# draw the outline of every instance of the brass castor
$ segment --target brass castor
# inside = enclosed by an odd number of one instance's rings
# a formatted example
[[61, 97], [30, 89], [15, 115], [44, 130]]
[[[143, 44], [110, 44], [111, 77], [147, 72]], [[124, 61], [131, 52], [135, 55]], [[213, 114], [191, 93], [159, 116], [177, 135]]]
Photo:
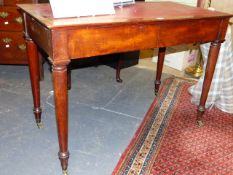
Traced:
[[63, 172], [63, 175], [68, 175], [68, 171], [66, 170], [61, 171]]
[[200, 127], [204, 126], [204, 122], [201, 120], [197, 120], [197, 126]]
[[44, 128], [44, 124], [42, 122], [38, 122], [40, 123], [37, 123], [37, 127], [40, 129]]

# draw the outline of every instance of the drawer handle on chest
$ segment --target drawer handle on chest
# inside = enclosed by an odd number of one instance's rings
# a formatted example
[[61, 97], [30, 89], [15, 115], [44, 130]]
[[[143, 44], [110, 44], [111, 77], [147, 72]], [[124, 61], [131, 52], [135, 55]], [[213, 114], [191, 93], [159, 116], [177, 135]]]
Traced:
[[0, 16], [1, 18], [5, 18], [9, 16], [9, 13], [5, 12], [0, 12]]
[[12, 40], [11, 38], [3, 38], [2, 41], [7, 44], [8, 44], [13, 41]]
[[22, 24], [23, 20], [22, 21], [22, 17], [19, 17], [15, 18], [15, 21], [20, 24]]
[[27, 50], [26, 49], [26, 45], [25, 44], [22, 44], [18, 45], [18, 48], [23, 51]]
[[6, 49], [7, 48], [10, 48], [10, 44], [8, 43], [12, 42], [12, 39], [10, 38], [3, 38], [2, 40], [5, 44]]

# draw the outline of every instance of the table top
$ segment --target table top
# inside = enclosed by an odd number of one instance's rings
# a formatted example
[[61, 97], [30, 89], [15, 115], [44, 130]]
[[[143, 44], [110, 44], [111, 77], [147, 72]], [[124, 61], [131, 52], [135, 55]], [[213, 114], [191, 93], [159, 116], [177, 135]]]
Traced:
[[113, 25], [119, 23], [128, 23], [147, 22], [167, 21], [172, 20], [183, 20], [192, 19], [211, 18], [232, 17], [233, 15], [221, 12], [214, 11], [208, 10], [202, 8], [198, 8], [180, 4], [171, 2], [136, 2], [135, 4], [122, 7], [115, 7], [116, 14], [112, 15], [105, 15], [84, 17], [68, 18], [61, 18], [57, 19], [53, 18], [52, 12], [50, 4], [18, 4], [18, 7], [36, 19], [42, 24], [48, 28], [52, 28], [72, 26], [79, 26], [98, 25], [109, 24]]

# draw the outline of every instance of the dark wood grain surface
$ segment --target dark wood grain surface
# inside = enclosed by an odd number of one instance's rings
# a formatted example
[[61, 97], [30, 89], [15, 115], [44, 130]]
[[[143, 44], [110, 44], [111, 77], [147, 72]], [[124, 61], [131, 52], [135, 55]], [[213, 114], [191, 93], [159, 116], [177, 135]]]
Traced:
[[19, 12], [17, 6], [16, 8], [16, 4], [25, 3], [37, 3], [37, 0], [1, 0], [0, 3], [0, 64], [26, 64], [28, 63], [26, 50], [26, 46], [25, 41], [23, 35], [23, 27], [22, 23], [23, 23], [21, 14]]

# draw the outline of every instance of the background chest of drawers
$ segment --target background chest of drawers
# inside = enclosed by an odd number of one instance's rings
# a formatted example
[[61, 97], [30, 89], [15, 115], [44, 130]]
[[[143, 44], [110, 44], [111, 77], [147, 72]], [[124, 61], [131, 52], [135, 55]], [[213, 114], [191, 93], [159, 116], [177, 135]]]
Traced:
[[17, 9], [16, 4], [21, 3], [36, 3], [39, 1], [35, 0], [0, 0], [0, 64], [27, 64], [27, 59], [26, 46], [24, 41], [23, 32], [22, 18], [20, 13], [19, 13]]
[[[27, 64], [27, 60], [26, 45], [24, 40], [23, 29], [23, 23], [21, 15], [18, 11], [16, 5], [16, 4], [25, 3], [47, 3], [50, 1], [48, 0], [0, 0], [0, 64]], [[137, 60], [137, 62], [133, 61], [132, 65], [136, 64], [137, 64], [138, 60], [139, 56], [139, 51], [131, 53], [124, 54], [124, 57], [126, 57], [130, 60]], [[138, 1], [145, 1], [143, 0], [135, 0]], [[130, 63], [131, 66], [131, 61], [129, 61]]]

